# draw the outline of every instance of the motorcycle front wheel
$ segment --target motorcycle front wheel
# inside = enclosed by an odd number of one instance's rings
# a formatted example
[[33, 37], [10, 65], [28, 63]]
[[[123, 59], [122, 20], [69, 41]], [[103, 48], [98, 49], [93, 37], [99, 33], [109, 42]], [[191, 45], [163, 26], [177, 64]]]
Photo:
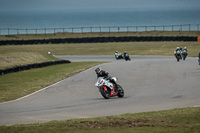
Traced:
[[177, 61], [178, 63], [180, 59], [178, 58], [180, 57], [177, 57]]
[[123, 88], [119, 85], [118, 86], [118, 97], [123, 97], [124, 96], [124, 92]]
[[105, 99], [109, 99], [110, 97], [110, 91], [107, 87], [106, 92], [104, 88], [103, 88], [104, 87], [100, 88], [100, 91], [102, 95]]

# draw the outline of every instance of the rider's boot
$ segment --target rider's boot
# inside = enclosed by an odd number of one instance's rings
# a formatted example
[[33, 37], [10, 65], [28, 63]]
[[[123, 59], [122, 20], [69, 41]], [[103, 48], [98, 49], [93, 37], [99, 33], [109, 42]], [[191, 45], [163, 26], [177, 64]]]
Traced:
[[115, 90], [116, 92], [120, 91], [120, 88], [116, 82], [115, 87], [116, 85]]
[[116, 86], [114, 88], [115, 92], [118, 92], [118, 85], [117, 84], [113, 85]]

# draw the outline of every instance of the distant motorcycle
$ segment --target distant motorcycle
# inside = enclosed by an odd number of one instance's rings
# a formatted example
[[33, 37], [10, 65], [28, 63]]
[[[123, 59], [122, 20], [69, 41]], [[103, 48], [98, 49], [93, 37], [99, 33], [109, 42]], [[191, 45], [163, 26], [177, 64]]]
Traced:
[[130, 61], [131, 60], [128, 54], [126, 52], [124, 56], [124, 57], [126, 61], [129, 60]]
[[122, 54], [118, 52], [119, 53], [115, 53], [115, 57], [117, 60], [120, 59], [124, 59], [123, 55]]
[[[118, 91], [116, 91], [116, 85], [110, 82], [109, 80], [102, 77], [99, 77], [95, 85], [98, 89], [99, 87], [99, 90], [101, 94], [105, 99], [109, 99], [110, 97], [119, 96], [117, 97], [122, 97], [124, 96], [124, 92], [123, 88], [119, 85], [118, 86]], [[116, 79], [118, 78], [114, 77], [111, 79], [114, 80], [115, 82], [118, 80]]]
[[182, 52], [183, 61], [184, 60], [185, 60], [188, 54], [187, 50], [184, 49]]
[[200, 57], [198, 60], [200, 66]]
[[178, 62], [180, 61], [178, 60], [182, 60], [181, 51], [179, 49], [178, 51], [174, 51], [174, 54]]

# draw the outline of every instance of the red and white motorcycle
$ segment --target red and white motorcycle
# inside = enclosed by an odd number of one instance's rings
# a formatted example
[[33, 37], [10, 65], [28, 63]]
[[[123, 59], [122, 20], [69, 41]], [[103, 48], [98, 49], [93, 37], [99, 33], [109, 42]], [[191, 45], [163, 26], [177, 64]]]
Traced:
[[[99, 87], [99, 90], [104, 98], [106, 99], [110, 99], [108, 98], [115, 96], [122, 97], [124, 96], [124, 92], [123, 88], [119, 85], [118, 86], [118, 91], [116, 91], [116, 85], [111, 82], [110, 81], [103, 78], [104, 77], [99, 77], [95, 85], [98, 89]], [[111, 79], [114, 80], [115, 82], [118, 80], [116, 79], [118, 78], [114, 77]]]

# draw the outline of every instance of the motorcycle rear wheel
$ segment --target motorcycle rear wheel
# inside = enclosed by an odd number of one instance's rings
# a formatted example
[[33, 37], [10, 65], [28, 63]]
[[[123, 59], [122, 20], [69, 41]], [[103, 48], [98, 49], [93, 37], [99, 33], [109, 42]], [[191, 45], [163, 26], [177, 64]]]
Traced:
[[179, 60], [179, 56], [177, 59], [177, 62], [179, 62], [180, 58]]
[[100, 91], [102, 95], [105, 99], [109, 99], [110, 97], [110, 91], [107, 87], [107, 91], [104, 90], [104, 88], [100, 88]]

